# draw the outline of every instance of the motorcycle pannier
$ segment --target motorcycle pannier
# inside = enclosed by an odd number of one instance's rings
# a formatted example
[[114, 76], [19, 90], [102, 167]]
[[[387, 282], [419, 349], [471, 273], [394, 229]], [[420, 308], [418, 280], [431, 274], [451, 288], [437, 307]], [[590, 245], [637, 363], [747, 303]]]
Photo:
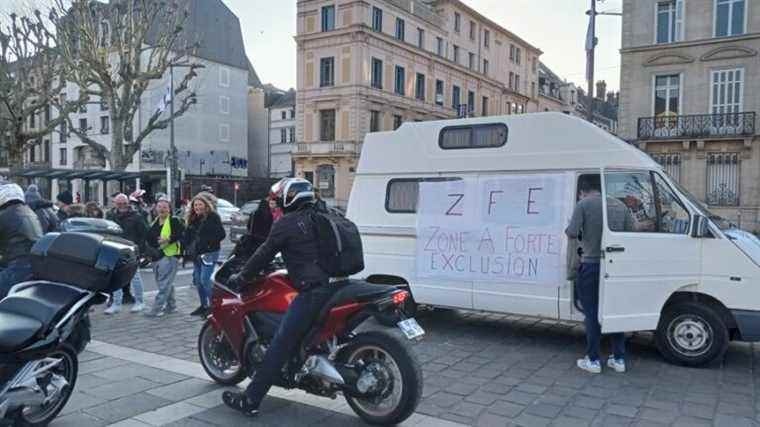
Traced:
[[84, 233], [69, 232], [65, 233], [49, 233], [41, 237], [31, 250], [34, 279], [52, 281], [67, 284], [91, 291], [112, 292], [128, 285], [137, 270], [139, 263], [136, 254], [136, 247], [129, 241], [115, 237]]

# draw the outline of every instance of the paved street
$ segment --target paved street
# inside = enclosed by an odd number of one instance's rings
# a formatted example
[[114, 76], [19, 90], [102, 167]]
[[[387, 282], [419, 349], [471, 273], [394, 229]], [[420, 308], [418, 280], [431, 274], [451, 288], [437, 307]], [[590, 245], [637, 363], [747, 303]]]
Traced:
[[[629, 374], [608, 372], [595, 376], [578, 371], [573, 364], [583, 348], [582, 328], [575, 324], [509, 316], [440, 310], [422, 312], [418, 318], [429, 334], [415, 348], [425, 372], [424, 398], [413, 421], [443, 425], [443, 420], [465, 425], [494, 426], [518, 425], [523, 426], [658, 426], [760, 426], [760, 396], [756, 390], [759, 375], [754, 369], [760, 355], [752, 345], [733, 343], [724, 362], [700, 370], [665, 364], [652, 346], [648, 333], [631, 338]], [[111, 318], [95, 313], [91, 360], [83, 364], [77, 397], [67, 408], [68, 415], [54, 425], [101, 425], [129, 419], [128, 425], [140, 425], [137, 420], [153, 425], [232, 425], [240, 421], [218, 404], [221, 391], [208, 382], [197, 361], [196, 338], [202, 322], [187, 315], [196, 305], [197, 297], [190, 287], [177, 292], [181, 312], [158, 320], [123, 312]], [[303, 425], [305, 419], [327, 425], [348, 425], [361, 424], [342, 401], [309, 397], [296, 401], [270, 399], [266, 416], [255, 421], [256, 425]], [[279, 398], [304, 398], [303, 394], [275, 390]]]

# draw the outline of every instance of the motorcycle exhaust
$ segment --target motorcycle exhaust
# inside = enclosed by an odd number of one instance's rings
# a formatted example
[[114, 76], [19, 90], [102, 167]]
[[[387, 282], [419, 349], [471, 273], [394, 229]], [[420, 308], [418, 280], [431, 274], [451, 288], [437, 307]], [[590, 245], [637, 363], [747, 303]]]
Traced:
[[306, 360], [302, 369], [302, 373], [304, 376], [309, 375], [326, 381], [333, 384], [345, 385], [345, 380], [328, 359], [328, 358], [322, 355], [312, 355]]

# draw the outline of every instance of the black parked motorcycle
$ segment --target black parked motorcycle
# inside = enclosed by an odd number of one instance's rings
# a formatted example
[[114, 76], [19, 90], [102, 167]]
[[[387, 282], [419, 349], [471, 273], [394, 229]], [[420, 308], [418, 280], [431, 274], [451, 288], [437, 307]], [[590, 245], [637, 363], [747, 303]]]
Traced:
[[0, 302], [0, 425], [29, 426], [44, 426], [50, 423], [64, 407], [73, 391], [78, 373], [78, 355], [90, 340], [90, 326], [87, 314], [91, 306], [106, 302], [107, 293], [120, 288], [130, 281], [137, 269], [135, 249], [131, 242], [116, 238], [84, 233], [49, 233], [39, 240], [32, 250], [35, 280], [15, 285], [7, 297]]

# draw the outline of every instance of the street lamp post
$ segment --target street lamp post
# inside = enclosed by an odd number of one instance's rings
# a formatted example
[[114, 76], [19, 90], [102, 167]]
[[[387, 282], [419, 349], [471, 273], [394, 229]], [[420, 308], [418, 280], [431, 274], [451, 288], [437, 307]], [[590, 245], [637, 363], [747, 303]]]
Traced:
[[622, 13], [612, 12], [597, 12], [596, 7], [597, 1], [603, 2], [604, 0], [590, 0], [590, 9], [586, 12], [590, 19], [589, 24], [586, 41], [587, 61], [587, 73], [588, 94], [587, 92], [588, 99], [587, 120], [593, 124], [594, 112], [593, 113], [594, 90], [594, 78], [595, 56], [595, 48], [598, 41], [596, 37], [596, 16], [602, 15], [613, 16], [622, 16]]
[[171, 179], [171, 188], [168, 188], [169, 198], [176, 205], [179, 201], [181, 195], [177, 188], [182, 188], [178, 186], [177, 171], [177, 157], [175, 141], [174, 114], [174, 85], [173, 70], [174, 64], [170, 63], [169, 67], [170, 69], [170, 157]]
[[174, 201], [175, 205], [179, 206], [181, 195], [181, 183], [179, 182], [179, 178], [177, 158], [177, 151], [175, 141], [175, 137], [174, 116], [175, 110], [174, 97], [175, 97], [174, 88], [173, 67], [184, 68], [191, 68], [191, 65], [170, 63], [169, 65], [170, 75], [170, 98], [169, 102], [170, 112], [170, 151], [171, 185], [172, 188], [167, 188], [170, 200]]

